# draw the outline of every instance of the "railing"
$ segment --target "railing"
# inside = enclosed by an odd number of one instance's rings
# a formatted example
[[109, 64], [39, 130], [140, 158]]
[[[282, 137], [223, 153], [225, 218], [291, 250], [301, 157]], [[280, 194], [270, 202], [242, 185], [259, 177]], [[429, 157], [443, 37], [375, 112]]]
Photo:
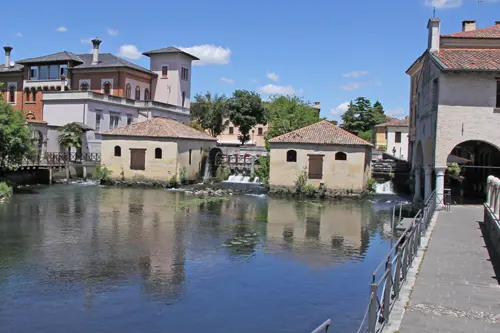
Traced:
[[312, 333], [319, 333], [323, 332], [327, 333], [331, 324], [331, 320], [329, 319], [327, 320], [311, 332]]
[[436, 191], [433, 191], [429, 198], [425, 201], [424, 208], [418, 211], [411, 224], [403, 233], [396, 243], [373, 273], [370, 286], [369, 303], [363, 319], [357, 333], [365, 332], [374, 333], [382, 331], [389, 321], [390, 317], [390, 313], [399, 296], [403, 283], [406, 281], [408, 272], [416, 256], [421, 243], [422, 238], [425, 234], [436, 209]]
[[499, 215], [500, 207], [500, 179], [493, 176], [489, 176], [487, 180], [487, 199], [484, 205], [484, 222], [485, 228], [490, 240], [493, 247], [497, 254], [500, 255], [500, 213]]
[[82, 164], [82, 163], [95, 164], [100, 163], [101, 159], [101, 153], [51, 153], [46, 153], [37, 154], [29, 158], [24, 159], [21, 166], [45, 166], [49, 167], [58, 166], [63, 166], [69, 163]]

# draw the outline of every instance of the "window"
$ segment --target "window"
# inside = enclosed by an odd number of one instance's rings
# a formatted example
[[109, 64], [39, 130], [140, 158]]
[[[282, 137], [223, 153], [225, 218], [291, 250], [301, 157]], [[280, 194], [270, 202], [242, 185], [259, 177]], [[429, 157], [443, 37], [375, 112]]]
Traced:
[[32, 96], [32, 102], [36, 102], [36, 96], [37, 92], [36, 88], [32, 88], [31, 90]]
[[168, 76], [168, 65], [164, 65], [163, 67], [162, 65], [162, 78], [167, 78]]
[[136, 86], [135, 91], [135, 100], [140, 100], [140, 87], [138, 86]]
[[144, 92], [144, 100], [149, 101], [150, 99], [150, 95], [149, 90], [147, 87]]
[[88, 82], [87, 82], [83, 81], [85, 82], [81, 82], [80, 86], [80, 90], [83, 91], [87, 91], [89, 90], [89, 86]]
[[36, 66], [32, 66], [30, 69], [30, 80], [38, 80], [38, 67]]
[[60, 78], [59, 70], [59, 66], [57, 65], [50, 65], [49, 70], [49, 79], [52, 80], [56, 80]]
[[26, 90], [25, 92], [26, 96], [26, 101], [28, 102], [30, 99], [30, 90]]
[[39, 71], [39, 80], [48, 80], [49, 78], [49, 66], [40, 66]]
[[100, 133], [101, 131], [101, 115], [100, 113], [96, 113], [95, 131], [96, 133]]
[[109, 128], [110, 130], [118, 127], [119, 119], [119, 115], [110, 115], [110, 121]]
[[500, 80], [498, 81], [497, 82], [497, 91], [496, 95], [497, 95], [496, 107], [499, 108], [500, 108]]
[[335, 155], [335, 160], [337, 160], [346, 161], [347, 159], [347, 154], [343, 152], [337, 152]]
[[182, 107], [184, 107], [185, 103], [185, 91], [182, 91]]
[[127, 83], [126, 88], [126, 95], [125, 97], [130, 99], [131, 97], [131, 85]]
[[192, 151], [193, 150], [189, 149], [189, 165], [193, 164], [192, 163]]
[[187, 82], [188, 78], [188, 68], [182, 67], [181, 70], [181, 78], [182, 80], [186, 80]]
[[111, 92], [111, 83], [108, 81], [106, 81], [103, 85], [103, 93], [109, 95]]
[[121, 147], [119, 146], [115, 146], [114, 149], [114, 156], [117, 157], [121, 157]]
[[309, 155], [309, 166], [308, 179], [322, 179], [323, 163], [323, 156], [325, 155]]
[[260, 127], [258, 129], [258, 135], [261, 136], [263, 135], [263, 129], [264, 128]]
[[9, 103], [15, 103], [15, 97], [16, 87], [14, 85], [10, 85], [12, 86], [9, 86]]
[[234, 134], [234, 127], [229, 127], [229, 133], [230, 135]]
[[130, 169], [133, 170], [145, 170], [145, 157], [146, 149], [130, 149]]
[[131, 125], [133, 122], [133, 117], [131, 116], [127, 116], [127, 125]]
[[28, 112], [26, 115], [26, 119], [29, 120], [35, 120], [35, 117], [33, 113], [32, 112]]
[[155, 151], [155, 159], [162, 159], [162, 149], [160, 148], [156, 148]]
[[63, 75], [67, 77], [67, 65], [60, 65], [59, 69], [60, 75], [60, 76], [64, 76]]
[[297, 152], [294, 150], [288, 150], [286, 156], [286, 161], [289, 162], [297, 162]]
[[395, 132], [395, 143], [401, 143], [401, 132]]

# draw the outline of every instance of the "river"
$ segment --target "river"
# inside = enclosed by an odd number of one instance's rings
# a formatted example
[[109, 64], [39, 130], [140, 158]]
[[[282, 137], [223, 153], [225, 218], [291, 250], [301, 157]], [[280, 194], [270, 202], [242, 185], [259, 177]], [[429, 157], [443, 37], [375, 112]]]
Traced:
[[324, 203], [287, 200], [253, 196], [235, 196], [226, 201], [201, 203], [188, 194], [160, 189], [110, 188], [80, 185], [57, 185], [15, 195], [11, 200], [0, 205], [0, 329], [1, 333], [64, 332], [169, 332], [178, 333], [201, 332], [236, 332], [243, 333], [308, 332], [328, 318], [333, 320], [332, 332], [355, 332], [365, 311], [371, 274], [390, 247], [390, 211], [380, 210], [373, 203], [349, 201]]

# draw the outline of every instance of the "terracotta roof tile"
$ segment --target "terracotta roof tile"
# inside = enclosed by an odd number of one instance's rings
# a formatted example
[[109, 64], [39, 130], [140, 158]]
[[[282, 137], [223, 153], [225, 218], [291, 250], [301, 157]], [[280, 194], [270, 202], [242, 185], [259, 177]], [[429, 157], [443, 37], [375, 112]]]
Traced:
[[372, 146], [370, 143], [362, 139], [351, 133], [346, 131], [335, 125], [325, 120], [319, 122], [303, 128], [281, 135], [270, 140], [271, 143], [293, 143], [316, 144], [345, 145], [361, 145]]
[[464, 32], [460, 32], [449, 34], [445, 34], [441, 36], [445, 37], [449, 37], [470, 38], [500, 38], [500, 24], [498, 24], [493, 26], [485, 28]]
[[390, 118], [391, 119], [387, 122], [380, 124], [379, 124], [374, 127], [384, 127], [388, 126], [403, 127], [409, 126], [409, 123], [407, 118], [404, 119]]
[[445, 69], [483, 70], [500, 70], [500, 49], [440, 49], [438, 53], [431, 54], [438, 59], [445, 67]]
[[103, 133], [103, 135], [142, 137], [175, 138], [179, 138], [198, 140], [217, 141], [217, 139], [174, 120], [165, 118], [154, 118], [149, 120], [113, 129]]

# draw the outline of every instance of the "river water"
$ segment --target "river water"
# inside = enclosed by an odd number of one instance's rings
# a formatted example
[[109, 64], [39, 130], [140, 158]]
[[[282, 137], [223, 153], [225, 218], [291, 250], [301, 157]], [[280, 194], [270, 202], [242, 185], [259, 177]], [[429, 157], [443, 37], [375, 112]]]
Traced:
[[351, 202], [323, 203], [285, 200], [254, 196], [235, 196], [226, 201], [199, 203], [185, 193], [153, 189], [109, 188], [79, 185], [57, 185], [15, 195], [9, 202], [0, 204], [0, 329], [2, 333], [45, 332], [49, 333], [68, 332], [171, 332], [175, 333], [204, 332], [308, 332], [328, 318], [332, 319], [334, 332], [356, 332], [365, 310], [371, 273], [390, 247], [390, 212], [368, 202]]

